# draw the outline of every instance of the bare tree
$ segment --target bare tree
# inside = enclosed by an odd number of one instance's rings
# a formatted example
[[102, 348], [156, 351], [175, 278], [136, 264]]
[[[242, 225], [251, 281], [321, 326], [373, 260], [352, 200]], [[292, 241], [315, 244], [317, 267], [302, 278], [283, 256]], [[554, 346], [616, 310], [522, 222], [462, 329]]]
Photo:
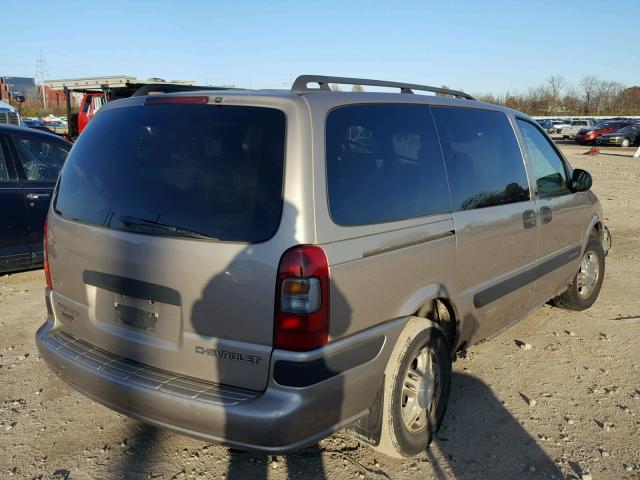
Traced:
[[548, 87], [551, 100], [550, 105], [549, 103], [550, 109], [550, 114], [552, 109], [555, 114], [557, 112], [561, 104], [561, 95], [565, 82], [563, 77], [559, 75], [551, 75], [547, 80]]
[[502, 105], [534, 115], [608, 115], [615, 116], [640, 115], [640, 86], [636, 86], [627, 88], [618, 82], [598, 79], [594, 76], [585, 76], [577, 86], [567, 84], [562, 77], [555, 75], [546, 79], [544, 84], [531, 88], [525, 93], [514, 91], [508, 91], [498, 94], [489, 92], [477, 93], [473, 96], [484, 102]]
[[581, 80], [580, 85], [583, 95], [584, 115], [589, 115], [590, 110], [594, 101], [594, 96], [595, 96], [598, 83], [598, 79], [594, 76], [590, 75], [585, 77]]
[[616, 82], [602, 80], [596, 86], [595, 101], [598, 115], [607, 111], [611, 112], [616, 110], [616, 98], [619, 96], [623, 89], [622, 85]]
[[353, 85], [351, 89], [352, 92], [364, 92], [364, 88], [360, 85]]
[[577, 114], [581, 112], [581, 107], [582, 103], [578, 93], [574, 87], [568, 87], [562, 99], [562, 103], [563, 111], [572, 114]]

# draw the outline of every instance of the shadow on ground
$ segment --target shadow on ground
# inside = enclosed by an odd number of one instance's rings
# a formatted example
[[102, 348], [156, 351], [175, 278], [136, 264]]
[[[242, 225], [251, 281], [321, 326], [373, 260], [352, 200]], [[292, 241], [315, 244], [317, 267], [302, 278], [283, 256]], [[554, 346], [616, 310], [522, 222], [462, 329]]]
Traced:
[[[363, 447], [347, 447], [340, 451], [328, 450], [316, 445], [292, 454], [278, 457], [278, 468], [283, 470], [286, 465], [288, 479], [326, 479], [335, 475], [344, 479], [354, 470], [361, 472], [368, 478], [383, 479], [401, 478], [431, 473], [437, 480], [452, 479], [461, 480], [525, 478], [530, 479], [560, 479], [564, 477], [553, 461], [480, 379], [466, 374], [454, 373], [450, 401], [444, 423], [433, 444], [426, 453], [411, 460], [400, 461], [386, 458]], [[159, 433], [154, 427], [142, 426], [129, 438], [127, 449], [131, 450], [115, 470], [115, 478], [138, 479], [149, 478], [155, 455], [161, 451]], [[229, 480], [262, 480], [270, 475], [272, 457], [230, 449], [226, 473]], [[344, 470], [346, 464], [335, 455], [350, 462], [352, 468], [337, 473], [335, 469]], [[218, 474], [222, 473], [219, 466], [213, 466]], [[374, 467], [373, 458], [382, 464]], [[327, 458], [335, 465], [326, 465]]]
[[[564, 478], [553, 461], [496, 397], [487, 385], [471, 375], [456, 373], [453, 376], [450, 400], [444, 423], [432, 446], [427, 453], [427, 459], [432, 462], [436, 478], [454, 478], [458, 480], [492, 478], [499, 479], [524, 478]], [[445, 469], [450, 472], [449, 476], [444, 475]], [[434, 455], [438, 449], [441, 455]]]

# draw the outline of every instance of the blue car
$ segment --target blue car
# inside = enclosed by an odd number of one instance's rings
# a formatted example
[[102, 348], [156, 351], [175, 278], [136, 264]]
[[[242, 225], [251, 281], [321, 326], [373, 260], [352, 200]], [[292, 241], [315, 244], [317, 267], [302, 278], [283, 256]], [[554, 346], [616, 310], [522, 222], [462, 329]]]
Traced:
[[22, 119], [21, 124], [22, 126], [31, 127], [39, 127], [44, 125], [44, 122], [43, 122], [39, 120], [26, 119]]
[[0, 274], [41, 267], [43, 262], [42, 232], [50, 201], [60, 170], [73, 144], [55, 135], [30, 128], [0, 124]]

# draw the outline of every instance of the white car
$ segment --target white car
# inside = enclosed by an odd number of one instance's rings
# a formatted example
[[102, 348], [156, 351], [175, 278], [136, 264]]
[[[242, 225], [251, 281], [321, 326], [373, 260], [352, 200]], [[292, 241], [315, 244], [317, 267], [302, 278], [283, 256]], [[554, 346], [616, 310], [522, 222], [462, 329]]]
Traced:
[[571, 120], [553, 120], [551, 121], [555, 129], [555, 131], [550, 133], [560, 133], [563, 128], [567, 127], [571, 124]]
[[581, 129], [586, 128], [596, 128], [596, 121], [592, 119], [581, 119], [579, 120], [573, 120], [570, 125], [566, 126], [561, 129], [560, 133], [563, 139], [574, 138]]

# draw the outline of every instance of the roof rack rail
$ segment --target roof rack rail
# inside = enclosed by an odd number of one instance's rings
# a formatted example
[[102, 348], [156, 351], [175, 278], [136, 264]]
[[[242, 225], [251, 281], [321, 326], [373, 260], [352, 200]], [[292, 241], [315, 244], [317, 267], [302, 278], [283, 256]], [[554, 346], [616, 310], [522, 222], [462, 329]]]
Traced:
[[[291, 90], [297, 92], [331, 91], [329, 83], [337, 84], [360, 85], [383, 87], [399, 88], [401, 93], [412, 94], [414, 90], [426, 91], [441, 94], [449, 95], [470, 100], [475, 100], [472, 96], [461, 91], [451, 90], [451, 89], [388, 81], [369, 79], [315, 75], [299, 75], [293, 83]], [[308, 83], [316, 83], [320, 86], [317, 88], [309, 88]]]
[[168, 93], [189, 91], [212, 90], [228, 90], [232, 87], [220, 87], [204, 86], [192, 85], [170, 84], [146, 84], [137, 89], [133, 94], [132, 97], [140, 96], [144, 96], [150, 93], [154, 94], [161, 93]]

